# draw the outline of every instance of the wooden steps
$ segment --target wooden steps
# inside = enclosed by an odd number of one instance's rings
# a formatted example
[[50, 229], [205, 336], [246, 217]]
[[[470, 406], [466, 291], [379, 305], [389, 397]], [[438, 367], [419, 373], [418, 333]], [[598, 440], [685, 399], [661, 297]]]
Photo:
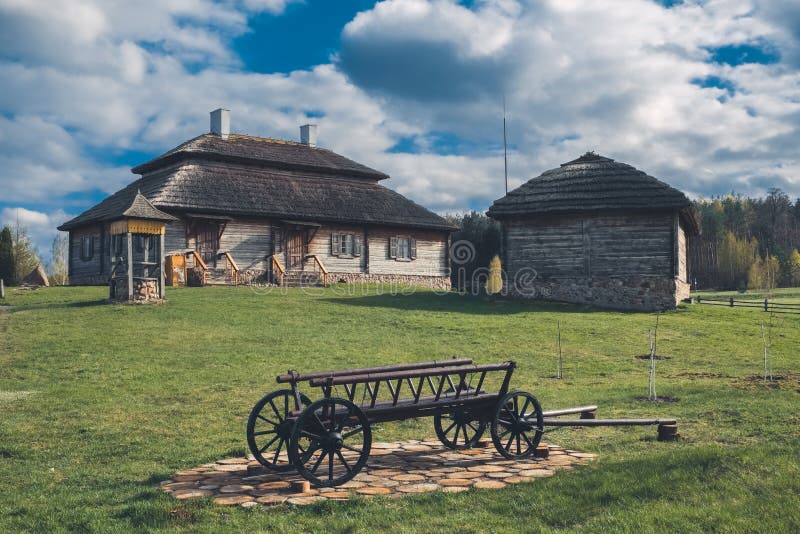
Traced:
[[294, 270], [287, 270], [284, 276], [283, 286], [288, 287], [322, 287], [323, 283], [322, 279], [318, 273], [312, 271]]
[[228, 270], [216, 268], [209, 268], [206, 272], [206, 285], [236, 285]]

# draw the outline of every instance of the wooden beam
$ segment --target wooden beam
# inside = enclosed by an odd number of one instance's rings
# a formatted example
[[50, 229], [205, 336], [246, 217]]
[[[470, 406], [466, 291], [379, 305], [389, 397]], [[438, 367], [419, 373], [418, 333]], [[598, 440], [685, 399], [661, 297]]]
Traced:
[[160, 267], [159, 288], [159, 298], [163, 299], [165, 290], [165, 243], [164, 235], [158, 236], [159, 242], [159, 261]]
[[128, 300], [133, 300], [133, 255], [132, 236], [131, 232], [126, 232], [127, 244], [127, 276], [128, 296]]

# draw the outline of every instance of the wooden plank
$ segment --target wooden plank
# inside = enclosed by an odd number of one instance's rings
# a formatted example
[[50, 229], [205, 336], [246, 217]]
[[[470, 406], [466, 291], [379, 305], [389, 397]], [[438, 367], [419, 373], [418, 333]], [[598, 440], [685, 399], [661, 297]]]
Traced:
[[126, 233], [127, 247], [127, 278], [128, 296], [128, 300], [133, 300], [133, 257], [132, 234], [129, 232]]
[[164, 298], [165, 292], [165, 283], [166, 271], [165, 262], [165, 237], [166, 236], [162, 235], [157, 236], [159, 243], [159, 267], [160, 271], [159, 282], [159, 298]]
[[575, 426], [595, 427], [600, 426], [639, 426], [662, 425], [673, 425], [677, 424], [676, 419], [579, 419], [566, 419], [544, 418], [544, 426], [554, 426], [558, 427]]

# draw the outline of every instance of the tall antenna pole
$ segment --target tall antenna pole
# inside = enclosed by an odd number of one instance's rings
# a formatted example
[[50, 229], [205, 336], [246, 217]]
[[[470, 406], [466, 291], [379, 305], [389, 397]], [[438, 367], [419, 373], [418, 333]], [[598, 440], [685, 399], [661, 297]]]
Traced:
[[507, 131], [506, 110], [505, 95], [503, 95], [503, 131], [504, 153], [504, 165], [505, 187], [505, 193], [508, 194], [508, 176], [507, 153]]

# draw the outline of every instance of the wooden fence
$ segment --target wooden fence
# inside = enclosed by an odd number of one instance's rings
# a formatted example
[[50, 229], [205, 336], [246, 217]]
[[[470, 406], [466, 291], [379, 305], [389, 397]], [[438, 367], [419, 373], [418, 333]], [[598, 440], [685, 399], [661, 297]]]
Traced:
[[713, 298], [698, 296], [695, 301], [699, 304], [703, 304], [732, 307], [755, 308], [760, 309], [766, 312], [777, 313], [800, 314], [800, 304], [777, 303], [771, 302], [768, 298], [763, 300], [738, 300], [733, 297], [727, 299], [721, 298]]

